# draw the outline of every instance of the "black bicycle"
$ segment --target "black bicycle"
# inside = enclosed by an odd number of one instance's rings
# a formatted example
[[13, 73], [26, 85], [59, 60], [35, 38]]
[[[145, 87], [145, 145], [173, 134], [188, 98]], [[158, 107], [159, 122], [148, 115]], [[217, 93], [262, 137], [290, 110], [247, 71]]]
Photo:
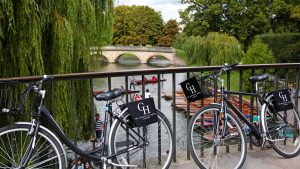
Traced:
[[[245, 162], [247, 151], [247, 138], [245, 128], [248, 132], [250, 140], [255, 146], [264, 147], [266, 142], [278, 153], [284, 157], [289, 158], [297, 156], [300, 150], [300, 123], [298, 111], [294, 107], [290, 97], [289, 90], [282, 90], [274, 91], [269, 93], [263, 92], [259, 89], [259, 83], [264, 81], [268, 78], [267, 74], [249, 77], [249, 80], [256, 85], [256, 93], [251, 93], [227, 91], [224, 88], [224, 80], [220, 78], [221, 74], [231, 69], [236, 65], [225, 65], [219, 70], [207, 75], [200, 76], [200, 80], [194, 77], [186, 81], [181, 84], [188, 99], [194, 100], [206, 98], [218, 93], [220, 95], [218, 102], [209, 104], [203, 107], [197, 112], [193, 116], [190, 121], [188, 127], [188, 147], [195, 162], [201, 168], [241, 168]], [[236, 107], [230, 99], [225, 95], [233, 94], [253, 96], [257, 98], [257, 110], [257, 114], [253, 118], [253, 122], [248, 121], [241, 111]], [[221, 86], [218, 92], [216, 90], [219, 83]]]
[[[93, 167], [106, 168], [109, 164], [118, 168], [168, 168], [172, 160], [173, 149], [172, 134], [170, 123], [160, 110], [154, 109], [157, 119], [153, 122], [146, 125], [137, 125], [131, 112], [126, 104], [118, 98], [121, 94], [121, 90], [117, 89], [102, 93], [95, 96], [96, 100], [106, 102], [105, 122], [112, 121], [111, 125], [104, 124], [104, 144], [91, 151], [84, 151], [78, 148], [72, 141], [67, 138], [44, 105], [45, 95], [46, 91], [42, 87], [43, 83], [51, 79], [51, 76], [45, 76], [42, 80], [29, 83], [21, 96], [20, 102], [15, 109], [2, 108], [1, 114], [10, 115], [18, 114], [24, 110], [25, 101], [28, 95], [35, 92], [39, 97], [39, 102], [36, 110], [31, 114], [32, 122], [18, 122], [12, 125], [4, 127], [0, 129], [0, 168], [17, 168], [21, 169], [26, 168], [52, 168], [65, 169], [67, 164], [66, 154], [64, 145], [79, 155], [93, 161]], [[42, 118], [47, 121], [53, 132], [41, 124]], [[114, 102], [117, 106], [116, 111], [111, 109]], [[149, 109], [144, 113], [149, 115]], [[8, 82], [1, 82], [2, 84]]]

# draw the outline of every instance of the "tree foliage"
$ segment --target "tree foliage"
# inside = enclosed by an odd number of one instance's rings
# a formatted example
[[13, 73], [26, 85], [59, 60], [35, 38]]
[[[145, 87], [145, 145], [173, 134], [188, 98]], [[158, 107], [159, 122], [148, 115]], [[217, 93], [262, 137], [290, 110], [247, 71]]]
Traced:
[[268, 45], [273, 52], [277, 63], [291, 63], [300, 62], [300, 33], [284, 33], [280, 34], [269, 34], [257, 35], [256, 37], [261, 38], [264, 43]]
[[216, 65], [221, 65], [225, 63], [238, 63], [244, 54], [241, 45], [236, 38], [223, 34], [213, 32], [204, 37], [198, 36], [187, 36], [183, 35], [177, 37], [175, 44], [178, 45], [181, 43], [183, 48], [188, 56], [190, 63], [197, 65], [205, 66]]
[[[242, 64], [256, 64], [271, 63], [275, 63], [276, 61], [273, 54], [272, 50], [259, 38], [255, 38], [251, 45], [249, 47], [245, 55], [242, 59]], [[249, 91], [250, 91], [251, 87], [251, 84], [249, 80], [248, 81], [248, 77], [250, 77], [251, 73], [250, 71], [245, 71], [244, 74], [243, 78], [244, 84], [244, 90]], [[259, 73], [263, 73], [261, 72], [256, 72]]]
[[299, 5], [299, 0], [264, 0], [260, 1], [234, 0], [225, 0], [227, 1], [219, 0], [181, 0], [182, 3], [189, 5], [187, 9], [180, 12], [180, 16], [185, 27], [183, 31], [188, 35], [201, 36], [207, 35], [210, 32], [224, 32], [235, 37], [240, 41], [246, 44], [248, 44], [255, 35], [272, 31], [273, 33], [292, 32], [298, 32], [300, 27], [300, 22], [297, 16], [298, 7], [295, 5]]
[[172, 20], [172, 19], [168, 21], [167, 22], [164, 26], [163, 31], [162, 29], [162, 33], [158, 40], [158, 44], [156, 45], [161, 46], [168, 47], [172, 46], [173, 42], [174, 42], [175, 38], [179, 31], [179, 26], [176, 20]]
[[137, 46], [144, 45], [142, 46], [149, 45], [156, 45], [159, 37], [163, 28], [163, 22], [161, 14], [153, 9], [147, 6], [127, 6], [123, 5], [115, 8], [114, 27], [113, 25], [114, 30], [113, 37], [113, 45], [133, 45]]
[[[113, 11], [113, 0], [49, 0], [45, 1], [31, 0], [22, 0], [18, 1], [12, 0], [0, 0], [0, 78], [7, 77], [27, 76], [47, 74], [56, 74], [76, 72], [85, 72], [90, 70], [92, 61], [90, 59], [89, 52], [91, 46], [96, 46], [106, 44], [111, 41], [111, 30]], [[54, 117], [67, 134], [72, 134], [74, 126], [74, 121], [71, 121], [72, 117], [73, 108], [71, 92], [72, 87], [70, 82], [55, 82], [54, 102], [56, 113]], [[88, 81], [75, 82], [77, 100], [75, 101], [78, 114], [77, 125], [79, 134], [86, 129], [91, 129], [91, 118], [89, 85]], [[6, 119], [1, 119], [1, 123]]]

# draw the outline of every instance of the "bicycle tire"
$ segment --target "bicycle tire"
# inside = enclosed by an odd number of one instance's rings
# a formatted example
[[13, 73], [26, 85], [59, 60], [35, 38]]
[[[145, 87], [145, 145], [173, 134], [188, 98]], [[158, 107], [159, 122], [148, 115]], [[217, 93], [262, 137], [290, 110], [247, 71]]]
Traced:
[[[12, 124], [14, 125], [7, 126], [0, 129], [0, 142], [2, 146], [0, 148], [0, 168], [17, 168], [27, 149], [29, 143], [32, 138], [27, 135], [29, 130], [30, 130], [31, 126], [30, 124]], [[61, 146], [55, 138], [48, 132], [42, 128], [39, 128], [38, 135], [37, 133], [35, 148], [26, 168], [41, 168], [45, 167], [52, 168], [62, 169], [66, 168], [66, 160], [64, 151]]]
[[211, 104], [207, 106], [202, 108], [197, 112], [193, 116], [190, 121], [188, 127], [188, 147], [194, 160], [198, 167], [203, 169], [210, 168], [216, 168], [226, 169], [241, 168], [245, 161], [247, 153], [247, 148], [246, 137], [245, 132], [239, 119], [227, 108], [227, 126], [225, 130], [221, 130], [224, 128], [224, 120], [221, 121], [219, 131], [221, 131], [217, 133], [225, 132], [225, 138], [219, 137], [221, 136], [213, 131], [217, 131], [214, 124], [215, 112], [220, 112], [221, 106], [218, 104]]
[[[128, 164], [132, 165], [136, 165], [140, 168], [169, 168], [172, 160], [174, 147], [172, 137], [173, 136], [170, 123], [166, 117], [158, 109], [157, 112], [159, 122], [148, 125], [145, 127], [136, 127], [131, 129], [141, 133], [146, 133], [144, 136], [149, 143], [144, 146], [126, 153], [121, 154], [115, 157], [113, 161], [118, 164], [124, 165]], [[143, 141], [137, 137], [137, 136], [133, 131], [126, 133], [125, 124], [117, 119], [113, 125], [110, 141], [110, 153], [114, 154], [118, 153], [125, 148], [130, 145], [142, 145]], [[126, 111], [120, 117], [130, 125], [131, 121], [128, 121], [129, 113], [130, 112]], [[161, 133], [161, 137], [159, 138], [157, 133]], [[116, 168], [130, 168], [120, 166]]]
[[[285, 111], [281, 111], [274, 113], [270, 111], [268, 106], [264, 105], [263, 108], [264, 112], [263, 110], [262, 116], [264, 117], [262, 120], [264, 131], [269, 139], [268, 141], [272, 147], [277, 153], [286, 158], [290, 158], [294, 157], [298, 155], [300, 151], [300, 122], [299, 115], [296, 109], [292, 109]], [[286, 116], [286, 123], [283, 118], [285, 118]]]

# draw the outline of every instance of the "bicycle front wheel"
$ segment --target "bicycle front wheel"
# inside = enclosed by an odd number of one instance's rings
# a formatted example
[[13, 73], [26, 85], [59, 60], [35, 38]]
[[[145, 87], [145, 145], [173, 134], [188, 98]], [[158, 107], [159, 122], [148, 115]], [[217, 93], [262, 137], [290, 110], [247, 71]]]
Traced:
[[[15, 124], [10, 126], [4, 127], [0, 129], [0, 168], [19, 168], [19, 165], [23, 157], [28, 150], [30, 141], [31, 141], [32, 137], [27, 134], [31, 127], [31, 125], [27, 124]], [[35, 148], [27, 165], [25, 169], [36, 168], [49, 168], [62, 169], [66, 168], [65, 154], [58, 142], [53, 137], [53, 136], [46, 131], [44, 129], [40, 128], [36, 138]]]
[[266, 133], [268, 139], [270, 139], [269, 142], [274, 150], [279, 154], [286, 158], [290, 158], [294, 157], [298, 155], [300, 150], [300, 124], [299, 115], [296, 109], [291, 109], [286, 111], [272, 112], [270, 111], [269, 107], [265, 105], [264, 108], [264, 119], [261, 121], [264, 123], [263, 127], [265, 128], [264, 130]]
[[246, 157], [247, 151], [246, 137], [240, 121], [228, 108], [227, 111], [227, 117], [220, 114], [221, 106], [216, 104], [212, 104], [202, 108], [197, 112], [193, 116], [190, 121], [188, 127], [188, 147], [194, 160], [199, 167], [203, 169], [209, 168], [220, 169], [230, 169], [241, 168], [243, 165]]
[[164, 115], [157, 109], [158, 120], [160, 120], [156, 123], [151, 124], [144, 127], [140, 127], [130, 128], [131, 124], [131, 120], [127, 120], [130, 115], [128, 111], [124, 113], [121, 117], [126, 124], [119, 120], [115, 123], [112, 130], [112, 134], [110, 142], [110, 148], [112, 154], [119, 154], [114, 158], [114, 162], [120, 164], [120, 166], [116, 168], [127, 168], [126, 165], [134, 165], [139, 168], [168, 168], [172, 160], [173, 154], [173, 148], [172, 133], [170, 123]]

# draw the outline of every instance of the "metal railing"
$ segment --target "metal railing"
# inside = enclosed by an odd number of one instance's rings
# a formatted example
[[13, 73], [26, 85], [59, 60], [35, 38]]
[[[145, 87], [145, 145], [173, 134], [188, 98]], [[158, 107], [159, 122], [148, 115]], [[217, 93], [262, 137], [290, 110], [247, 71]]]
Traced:
[[[173, 138], [175, 145], [177, 138], [177, 130], [185, 130], [187, 129], [177, 129], [176, 116], [176, 88], [178, 84], [176, 82], [176, 75], [180, 73], [186, 74], [187, 78], [191, 77], [193, 72], [201, 72], [218, 70], [222, 66], [202, 66], [198, 67], [183, 67], [169, 68], [151, 69], [129, 70], [122, 71], [104, 72], [95, 72], [77, 73], [54, 75], [54, 80], [51, 82], [53, 87], [57, 81], [71, 81], [72, 88], [73, 112], [74, 116], [73, 117], [75, 120], [77, 117], [77, 113], [75, 107], [76, 102], [74, 101], [76, 97], [74, 82], [78, 80], [90, 80], [90, 85], [91, 101], [93, 96], [92, 95], [94, 88], [93, 80], [99, 78], [103, 78], [107, 79], [107, 90], [111, 90], [113, 81], [112, 80], [113, 77], [125, 77], [125, 90], [127, 91], [129, 87], [129, 76], [135, 75], [140, 75], [142, 80], [147, 75], [156, 75], [160, 81], [162, 75], [167, 74], [171, 74], [172, 87], [170, 86], [172, 93], [172, 109], [169, 110], [172, 115], [172, 119], [168, 119], [172, 122], [172, 128], [174, 132]], [[273, 88], [276, 89], [279, 87], [279, 82], [283, 84], [285, 88], [289, 88], [289, 83], [293, 84], [294, 91], [297, 96], [299, 95], [299, 83], [300, 63], [291, 63], [287, 64], [266, 64], [244, 65], [240, 65], [236, 66], [233, 70], [227, 73], [227, 89], [231, 89], [231, 77], [233, 71], [238, 72], [239, 82], [239, 91], [243, 91], [243, 80], [244, 72], [250, 70], [251, 74], [257, 74], [256, 71], [265, 72], [272, 72], [273, 82]], [[28, 81], [37, 80], [41, 78], [41, 76], [34, 76], [30, 77], [16, 77], [12, 78], [0, 79], [1, 80], [9, 80]], [[162, 103], [161, 99], [162, 97], [161, 83], [157, 83], [157, 105], [156, 105], [158, 109], [161, 109]], [[190, 118], [190, 105], [188, 102], [186, 111], [187, 115], [187, 123]], [[48, 92], [48, 98], [50, 92], [52, 103], [54, 102], [54, 87], [52, 91]], [[241, 95], [239, 98], [239, 108], [242, 109], [242, 101], [243, 97]], [[253, 114], [253, 99], [251, 99], [250, 106], [252, 116]], [[299, 109], [298, 103], [298, 96], [294, 100], [296, 108]], [[187, 159], [190, 159], [190, 155], [188, 149], [186, 149], [186, 155]], [[144, 97], [145, 91], [145, 86], [143, 82], [142, 89], [142, 94]], [[128, 95], [126, 95], [125, 99], [128, 103]], [[174, 161], [176, 161], [176, 154], [177, 154], [175, 149], [175, 154]], [[51, 111], [55, 109], [53, 103], [52, 106]], [[93, 100], [92, 102], [91, 106], [94, 106]], [[75, 131], [77, 130], [75, 126]], [[203, 107], [203, 101], [202, 104]]]

